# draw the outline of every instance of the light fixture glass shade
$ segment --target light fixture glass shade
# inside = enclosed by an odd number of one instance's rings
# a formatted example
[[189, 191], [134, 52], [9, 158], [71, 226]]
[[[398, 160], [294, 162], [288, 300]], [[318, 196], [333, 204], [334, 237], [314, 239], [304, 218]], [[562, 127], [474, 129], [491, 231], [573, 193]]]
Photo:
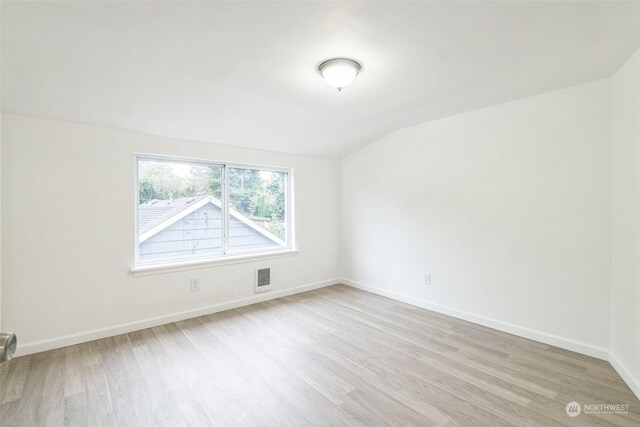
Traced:
[[321, 76], [326, 80], [328, 84], [334, 87], [339, 91], [353, 82], [355, 78], [361, 70], [360, 64], [353, 60], [344, 58], [338, 58], [325, 61], [319, 65], [318, 70]]

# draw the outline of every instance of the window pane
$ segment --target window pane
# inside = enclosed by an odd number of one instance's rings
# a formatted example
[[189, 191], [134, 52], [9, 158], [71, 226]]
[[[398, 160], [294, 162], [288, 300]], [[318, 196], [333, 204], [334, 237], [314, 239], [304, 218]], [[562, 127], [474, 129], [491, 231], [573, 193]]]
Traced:
[[276, 172], [253, 169], [229, 168], [228, 173], [229, 205], [229, 251], [241, 251], [282, 246], [286, 246], [287, 235], [285, 214], [286, 210], [286, 182], [287, 174], [283, 172]]
[[222, 185], [222, 168], [218, 166], [141, 159], [138, 163], [139, 167], [139, 186], [138, 227], [139, 249], [139, 261], [170, 260], [209, 256], [222, 254], [223, 231], [221, 203]]

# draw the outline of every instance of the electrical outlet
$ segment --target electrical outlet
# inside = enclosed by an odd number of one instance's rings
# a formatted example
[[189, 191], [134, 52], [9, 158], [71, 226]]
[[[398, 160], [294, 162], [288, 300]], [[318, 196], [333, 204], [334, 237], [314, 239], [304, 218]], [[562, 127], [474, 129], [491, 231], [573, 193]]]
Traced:
[[429, 273], [425, 273], [424, 276], [424, 285], [429, 286], [431, 286], [432, 283], [431, 278], [431, 274]]
[[191, 279], [190, 280], [190, 290], [191, 292], [195, 292], [200, 291], [200, 278], [193, 278]]

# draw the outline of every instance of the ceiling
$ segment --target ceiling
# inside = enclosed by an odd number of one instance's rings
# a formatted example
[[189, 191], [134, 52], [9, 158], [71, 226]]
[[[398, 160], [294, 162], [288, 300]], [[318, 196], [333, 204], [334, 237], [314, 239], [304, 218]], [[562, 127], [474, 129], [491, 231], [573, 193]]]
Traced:
[[[640, 2], [184, 2], [139, 2], [117, 1], [109, 2], [2, 2], [2, 109], [6, 112], [140, 131], [152, 134], [286, 152], [339, 158], [396, 129], [466, 111], [611, 76], [640, 45]], [[360, 61], [364, 68], [355, 83], [340, 93], [326, 84], [316, 72], [317, 64], [330, 57], [349, 57]]]

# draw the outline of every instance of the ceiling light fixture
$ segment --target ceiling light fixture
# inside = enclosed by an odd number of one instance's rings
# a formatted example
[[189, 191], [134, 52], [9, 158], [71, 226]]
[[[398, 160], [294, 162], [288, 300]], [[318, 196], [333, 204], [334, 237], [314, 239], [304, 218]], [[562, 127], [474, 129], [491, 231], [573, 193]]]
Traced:
[[334, 58], [322, 62], [318, 67], [318, 71], [322, 77], [326, 80], [328, 84], [336, 88], [340, 93], [343, 88], [351, 84], [359, 73], [361, 69], [361, 65], [357, 62], [351, 59], [343, 58]]

